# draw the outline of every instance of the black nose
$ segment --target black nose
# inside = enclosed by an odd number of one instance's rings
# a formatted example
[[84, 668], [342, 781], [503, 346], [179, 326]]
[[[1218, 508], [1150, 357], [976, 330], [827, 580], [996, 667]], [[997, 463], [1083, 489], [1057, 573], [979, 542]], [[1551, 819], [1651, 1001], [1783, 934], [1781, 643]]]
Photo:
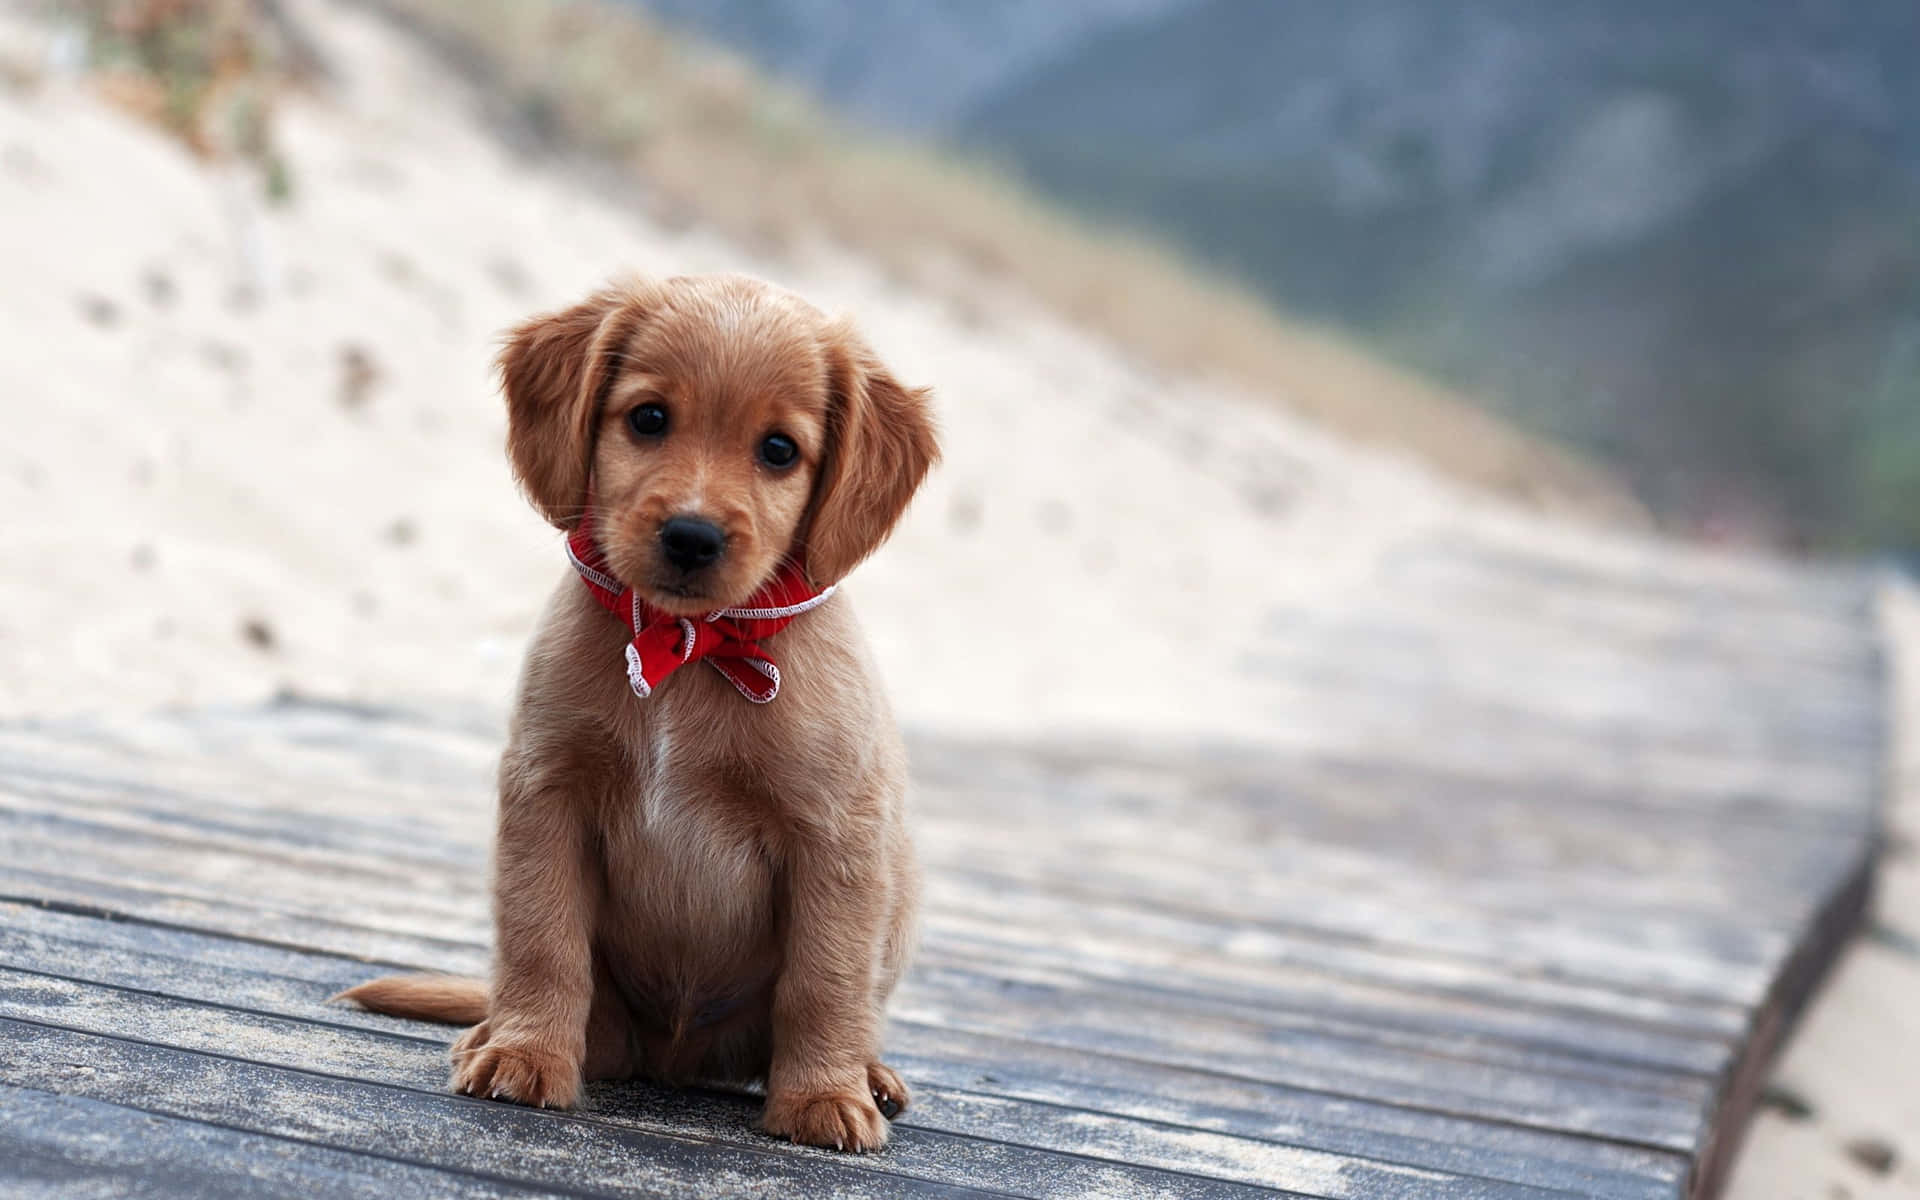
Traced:
[[725, 536], [722, 530], [712, 522], [697, 517], [677, 516], [666, 521], [661, 528], [660, 537], [665, 555], [669, 562], [682, 570], [690, 571], [708, 566], [720, 557], [724, 549]]

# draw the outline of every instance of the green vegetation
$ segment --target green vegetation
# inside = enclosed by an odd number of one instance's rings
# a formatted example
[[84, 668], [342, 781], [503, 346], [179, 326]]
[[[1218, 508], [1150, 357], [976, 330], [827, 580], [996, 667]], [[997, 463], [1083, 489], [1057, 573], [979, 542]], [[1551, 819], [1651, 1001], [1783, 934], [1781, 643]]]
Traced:
[[93, 67], [104, 93], [118, 105], [168, 130], [201, 156], [246, 162], [257, 169], [266, 195], [278, 203], [291, 198], [291, 171], [273, 143], [272, 116], [275, 97], [294, 75], [287, 49], [259, 0], [80, 0], [72, 9], [84, 26]]
[[1920, 320], [1906, 327], [1886, 359], [1878, 389], [1863, 424], [1860, 454], [1864, 461], [1859, 501], [1863, 512], [1863, 534], [1872, 543], [1920, 550]]
[[1913, 460], [1920, 455], [1920, 404], [1913, 392], [1912, 331], [1920, 326], [1920, 10], [1909, 0], [1862, 0], [1834, 9], [1733, 0], [1490, 5], [1471, 0], [1364, 0], [1348, 5], [1266, 5], [1207, 0], [1087, 40], [998, 88], [967, 112], [959, 137], [1013, 160], [1030, 180], [1075, 207], [1156, 230], [1285, 309], [1330, 322], [1405, 367], [1479, 398], [1513, 424], [1578, 448], [1620, 472], [1666, 524], [1682, 529], [1821, 549], [1914, 544]]

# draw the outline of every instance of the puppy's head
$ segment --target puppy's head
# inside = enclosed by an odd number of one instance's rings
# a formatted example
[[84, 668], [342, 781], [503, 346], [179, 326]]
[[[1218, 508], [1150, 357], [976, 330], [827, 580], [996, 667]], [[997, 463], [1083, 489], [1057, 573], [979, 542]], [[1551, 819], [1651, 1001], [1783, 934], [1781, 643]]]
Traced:
[[938, 454], [926, 393], [900, 386], [845, 321], [830, 321], [806, 302], [769, 285], [741, 276], [700, 276], [612, 287], [569, 309], [535, 318], [514, 331], [500, 359], [509, 411], [509, 455], [528, 496], [553, 525], [571, 530], [591, 503], [599, 540], [615, 573], [656, 607], [690, 615], [741, 603], [790, 559], [802, 562], [815, 585], [835, 583], [885, 539]]

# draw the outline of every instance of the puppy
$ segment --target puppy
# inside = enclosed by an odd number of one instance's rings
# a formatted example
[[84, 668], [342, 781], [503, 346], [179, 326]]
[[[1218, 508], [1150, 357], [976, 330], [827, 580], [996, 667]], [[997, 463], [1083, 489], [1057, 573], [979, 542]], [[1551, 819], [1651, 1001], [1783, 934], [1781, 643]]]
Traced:
[[541, 1107], [574, 1105], [585, 1078], [765, 1085], [764, 1129], [795, 1142], [858, 1152], [880, 1148], [909, 1091], [879, 1056], [883, 1008], [910, 951], [919, 875], [903, 819], [906, 757], [849, 603], [833, 586], [886, 538], [939, 454], [926, 392], [901, 386], [853, 331], [787, 292], [742, 276], [696, 276], [618, 286], [517, 328], [501, 355], [512, 465], [532, 503], [569, 537], [569, 566], [548, 604], [525, 663], [501, 769], [493, 889], [496, 945], [491, 983], [443, 976], [388, 977], [341, 993], [366, 1009], [471, 1026], [454, 1045], [453, 1090]]

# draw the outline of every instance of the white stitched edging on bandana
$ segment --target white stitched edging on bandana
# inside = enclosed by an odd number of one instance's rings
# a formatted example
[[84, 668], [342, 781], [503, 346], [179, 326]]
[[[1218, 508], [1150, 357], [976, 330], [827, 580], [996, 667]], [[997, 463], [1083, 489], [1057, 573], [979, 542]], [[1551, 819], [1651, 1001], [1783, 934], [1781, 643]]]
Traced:
[[718, 661], [711, 660], [716, 669], [745, 697], [751, 702], [758, 704], [769, 703], [778, 695], [781, 679], [778, 667], [772, 663], [750, 658], [736, 659], [735, 661], [762, 674], [771, 680], [772, 686], [765, 696], [757, 695], [723, 669]]
[[717, 610], [705, 618], [709, 623], [724, 617], [735, 619], [769, 619], [796, 616], [812, 610], [827, 601], [835, 592], [837, 585], [832, 585], [823, 590], [819, 594], [799, 603], [786, 606], [766, 608], [733, 608]]
[[629, 643], [625, 649], [628, 678], [633, 691], [639, 697], [644, 699], [650, 696], [652, 689], [644, 675], [640, 653], [635, 645]]
[[569, 542], [566, 547], [568, 556], [578, 573], [598, 586], [616, 595], [624, 589], [621, 584], [610, 576], [593, 568], [580, 559]]

